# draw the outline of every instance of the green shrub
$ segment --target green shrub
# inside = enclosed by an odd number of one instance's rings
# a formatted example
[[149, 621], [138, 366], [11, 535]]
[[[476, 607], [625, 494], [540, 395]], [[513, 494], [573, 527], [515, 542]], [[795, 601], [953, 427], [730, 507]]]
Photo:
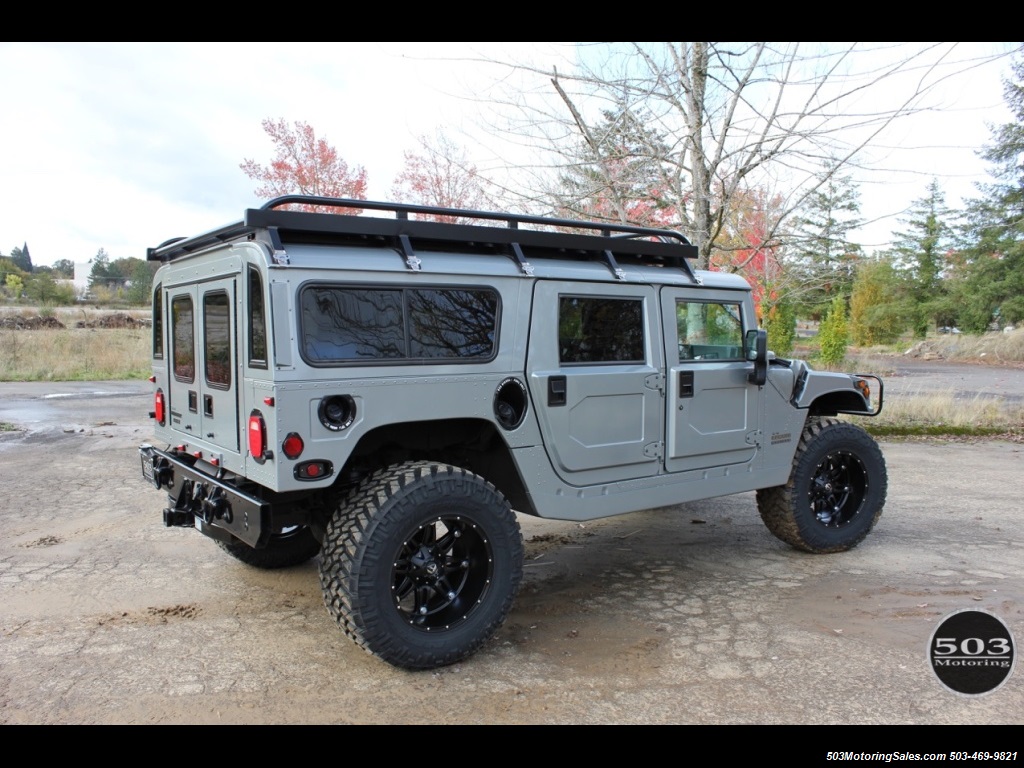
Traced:
[[834, 298], [825, 319], [821, 323], [818, 336], [820, 345], [819, 359], [827, 366], [839, 366], [845, 358], [849, 340], [849, 336], [845, 298], [841, 295]]
[[786, 301], [780, 301], [769, 308], [765, 316], [765, 326], [768, 337], [768, 348], [781, 357], [792, 355], [796, 336], [796, 314], [793, 305]]

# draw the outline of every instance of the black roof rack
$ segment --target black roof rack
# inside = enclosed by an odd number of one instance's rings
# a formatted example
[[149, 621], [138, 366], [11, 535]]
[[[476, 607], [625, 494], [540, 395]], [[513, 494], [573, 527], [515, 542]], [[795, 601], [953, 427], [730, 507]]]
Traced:
[[[274, 249], [283, 253], [285, 243], [340, 243], [353, 241], [388, 245], [404, 255], [409, 269], [419, 269], [415, 248], [489, 251], [513, 258], [525, 274], [533, 274], [528, 258], [577, 257], [604, 261], [617, 279], [625, 279], [618, 260], [673, 265], [697, 281], [687, 260], [698, 258], [697, 248], [676, 231], [608, 222], [596, 222], [538, 216], [303, 195], [289, 195], [272, 199], [259, 208], [245, 210], [242, 221], [189, 238], [176, 238], [146, 251], [148, 260], [170, 261], [214, 245], [250, 237], [259, 231], [267, 231]], [[340, 210], [336, 212], [314, 212], [284, 209], [296, 205], [327, 207]], [[358, 215], [367, 210], [393, 213], [393, 217]], [[417, 215], [457, 220], [453, 222], [410, 218]]]

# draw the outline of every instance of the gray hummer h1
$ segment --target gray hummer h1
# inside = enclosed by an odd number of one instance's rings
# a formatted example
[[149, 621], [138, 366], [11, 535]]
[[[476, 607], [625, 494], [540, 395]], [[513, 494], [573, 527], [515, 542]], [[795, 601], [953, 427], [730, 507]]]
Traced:
[[[141, 445], [142, 475], [170, 496], [163, 523], [197, 528], [242, 562], [260, 568], [290, 567], [317, 556], [326, 608], [349, 637], [388, 663], [412, 669], [433, 668], [465, 658], [492, 636], [509, 613], [522, 576], [523, 544], [515, 513], [579, 521], [752, 490], [769, 531], [796, 548], [819, 554], [856, 546], [879, 519], [887, 492], [886, 466], [877, 444], [860, 427], [831, 417], [841, 414], [876, 415], [882, 406], [882, 382], [875, 376], [819, 372], [767, 352], [765, 331], [758, 330], [750, 286], [739, 276], [690, 268], [697, 249], [678, 233], [632, 226], [292, 195], [245, 212], [242, 221], [195, 237], [168, 241], [147, 254], [161, 263], [153, 287], [153, 426], [160, 446]], [[293, 210], [294, 206], [324, 206], [330, 213]]]

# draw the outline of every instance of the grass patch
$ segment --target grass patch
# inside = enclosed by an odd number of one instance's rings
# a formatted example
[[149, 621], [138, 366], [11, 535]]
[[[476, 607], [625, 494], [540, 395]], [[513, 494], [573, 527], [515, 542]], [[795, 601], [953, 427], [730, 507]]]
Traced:
[[915, 345], [917, 351], [924, 355], [930, 353], [949, 361], [972, 362], [986, 362], [998, 364], [1010, 364], [1024, 362], [1024, 327], [1010, 332], [993, 332], [980, 335], [957, 334], [937, 335]]
[[[75, 381], [146, 379], [151, 373], [151, 330], [143, 328], [70, 328], [26, 331], [0, 329], [0, 381]], [[1024, 406], [989, 397], [958, 395], [952, 392], [887, 396], [882, 414], [874, 418], [848, 417], [876, 436], [975, 437], [1007, 436], [1024, 440]], [[941, 359], [969, 362], [1024, 362], [1024, 328], [1009, 334], [993, 333], [981, 336], [955, 335], [938, 336], [921, 343]], [[837, 370], [877, 374], [884, 378], [898, 369], [892, 355], [904, 353], [908, 345], [851, 349], [848, 358]], [[53, 314], [68, 326], [102, 316], [102, 311], [78, 307], [53, 309]], [[43, 313], [30, 308], [0, 308], [0, 316], [18, 313], [25, 317]], [[811, 359], [816, 348], [803, 343], [793, 357]], [[12, 424], [0, 423], [0, 432], [15, 430]], [[148, 316], [148, 309], [131, 312], [138, 317]]]
[[876, 437], [910, 437], [914, 436], [933, 437], [992, 437], [1012, 435], [1024, 435], [1024, 432], [1008, 429], [977, 427], [953, 427], [945, 425], [925, 425], [875, 424], [862, 422], [861, 425], [871, 434]]
[[6, 422], [0, 421], [0, 432], [8, 432], [17, 431], [18, 428], [13, 424]]
[[[1024, 363], [1024, 327], [1007, 332], [990, 332], [978, 335], [966, 334], [933, 334], [923, 341], [907, 337], [894, 344], [865, 347], [848, 347], [846, 360], [838, 366], [830, 369], [847, 372], [866, 371], [865, 363], [875, 363], [877, 370], [871, 372], [884, 373], [885, 367], [892, 368], [892, 363], [886, 363], [887, 359], [908, 355], [915, 358], [926, 357], [953, 362], [986, 363], [1001, 365], [1011, 365]], [[823, 370], [829, 368], [818, 361], [819, 350], [816, 339], [801, 339], [795, 347], [793, 357], [806, 360], [813, 366]]]
[[1024, 406], [989, 397], [958, 395], [952, 392], [911, 395], [887, 396], [882, 413], [871, 419], [856, 419], [857, 423], [876, 436], [984, 436], [1024, 434]]
[[71, 329], [38, 331], [0, 330], [0, 381], [68, 381], [119, 380], [145, 378], [151, 374], [150, 354], [151, 334], [148, 329]]

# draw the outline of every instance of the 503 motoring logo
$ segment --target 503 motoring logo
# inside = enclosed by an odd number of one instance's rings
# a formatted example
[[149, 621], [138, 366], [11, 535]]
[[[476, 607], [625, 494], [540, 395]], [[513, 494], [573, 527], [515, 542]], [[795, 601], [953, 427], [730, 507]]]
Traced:
[[1015, 645], [1008, 627], [1002, 620], [987, 611], [963, 609], [946, 616], [939, 624], [931, 638], [928, 650], [928, 659], [937, 678], [948, 689], [961, 695], [978, 696], [993, 692], [1003, 685], [1012, 673], [1015, 665]]

